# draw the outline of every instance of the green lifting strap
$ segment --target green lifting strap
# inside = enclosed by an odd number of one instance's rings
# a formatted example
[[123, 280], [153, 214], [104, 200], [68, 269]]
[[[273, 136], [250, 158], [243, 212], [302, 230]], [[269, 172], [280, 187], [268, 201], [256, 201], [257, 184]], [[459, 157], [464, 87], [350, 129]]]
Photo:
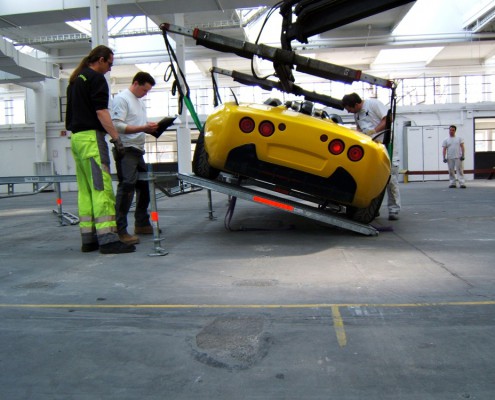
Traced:
[[389, 156], [391, 163], [393, 158], [393, 151], [395, 138], [394, 131], [394, 127], [396, 112], [396, 87], [395, 82], [392, 86], [390, 101], [390, 112], [387, 116], [387, 126], [390, 132], [390, 139], [386, 146]]
[[197, 128], [200, 132], [203, 132], [204, 127], [202, 126], [198, 116], [190, 99], [187, 95], [183, 97], [183, 100], [192, 117]]
[[[197, 114], [191, 101], [189, 97], [189, 87], [183, 72], [180, 68], [179, 63], [176, 56], [174, 51], [168, 40], [167, 32], [164, 29], [163, 33], [163, 37], [165, 41], [167, 51], [171, 62], [170, 67], [175, 79], [175, 83], [179, 92], [179, 102], [182, 97], [182, 100], [185, 104], [197, 128], [201, 132], [203, 132], [203, 128]], [[186, 89], [185, 94], [180, 82], [180, 80], [177, 72], [174, 66], [174, 61], [177, 65], [177, 67], [185, 85]]]

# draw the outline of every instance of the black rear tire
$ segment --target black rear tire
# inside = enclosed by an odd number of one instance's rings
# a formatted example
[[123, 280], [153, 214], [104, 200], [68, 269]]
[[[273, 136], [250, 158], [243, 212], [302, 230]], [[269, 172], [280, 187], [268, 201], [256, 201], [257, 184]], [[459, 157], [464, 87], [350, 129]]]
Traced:
[[208, 160], [208, 155], [205, 149], [204, 142], [204, 132], [201, 132], [198, 138], [195, 149], [193, 157], [193, 171], [195, 175], [208, 179], [212, 179], [213, 180], [217, 178], [220, 172], [219, 170], [214, 168], [209, 165]]
[[346, 215], [351, 219], [357, 222], [363, 223], [367, 224], [374, 220], [378, 213], [380, 208], [385, 194], [386, 186], [383, 191], [374, 199], [373, 199], [368, 207], [364, 208], [346, 207]]

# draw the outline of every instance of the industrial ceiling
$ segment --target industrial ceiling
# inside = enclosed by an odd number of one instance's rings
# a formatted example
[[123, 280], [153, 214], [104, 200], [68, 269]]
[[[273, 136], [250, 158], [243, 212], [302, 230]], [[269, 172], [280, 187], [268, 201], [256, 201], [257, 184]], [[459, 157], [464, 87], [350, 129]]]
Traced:
[[[388, 78], [407, 77], [441, 74], [490, 74], [495, 62], [495, 0], [417, 0], [311, 37], [308, 43], [293, 42], [293, 48], [299, 53], [336, 64], [348, 66]], [[106, 0], [108, 16], [116, 25], [109, 28], [109, 45], [116, 50], [115, 65], [111, 75], [116, 79], [128, 80], [138, 69], [136, 64], [166, 62], [168, 58], [157, 26], [163, 22], [183, 21], [185, 26], [199, 28], [237, 39], [249, 40], [248, 28], [263, 19], [266, 12], [277, 1], [241, 0], [167, 0], [163, 1], [141, 0]], [[90, 37], [66, 22], [90, 19], [90, 2], [82, 0], [46, 0], [33, 2], [0, 2], [0, 84], [66, 77], [75, 66], [91, 49]], [[227, 69], [249, 70], [248, 63], [233, 55], [215, 52], [195, 45], [193, 41], [187, 40], [185, 53], [188, 60], [193, 60], [201, 74], [205, 74], [213, 60]], [[126, 29], [125, 24], [131, 25], [131, 20], [145, 16], [150, 22], [141, 31]], [[137, 50], [116, 45], [120, 38], [139, 37], [140, 45]], [[280, 26], [274, 26], [279, 33], [264, 39], [275, 45], [279, 42]], [[37, 60], [22, 60], [26, 45], [36, 50], [28, 56]], [[334, 0], [335, 4], [350, 2], [346, 0]], [[269, 19], [267, 26], [279, 23]], [[357, 8], [363, 1], [353, 1]], [[400, 27], [409, 24], [409, 30]]]

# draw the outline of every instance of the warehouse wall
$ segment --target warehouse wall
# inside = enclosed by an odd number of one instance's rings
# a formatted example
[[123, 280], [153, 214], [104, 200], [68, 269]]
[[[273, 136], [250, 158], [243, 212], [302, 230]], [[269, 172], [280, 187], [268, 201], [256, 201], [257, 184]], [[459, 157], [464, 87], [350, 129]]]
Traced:
[[[485, 103], [471, 104], [404, 107], [398, 108], [395, 124], [395, 143], [401, 159], [401, 169], [406, 165], [404, 155], [403, 136], [404, 128], [408, 126], [447, 126], [453, 124], [458, 126], [457, 135], [463, 137], [465, 141], [467, 157], [465, 163], [465, 170], [473, 169], [474, 135], [474, 126], [473, 119], [477, 117], [495, 117], [495, 103]], [[15, 176], [29, 176], [35, 173], [34, 166], [35, 158], [34, 129], [32, 124], [16, 125], [9, 127], [0, 128], [0, 177]], [[53, 162], [55, 173], [62, 175], [75, 175], [74, 164], [70, 150], [70, 140], [63, 123], [47, 123], [47, 148], [48, 160]], [[16, 191], [32, 190], [32, 185], [16, 185]], [[62, 190], [76, 190], [75, 184], [62, 184]], [[7, 193], [7, 187], [0, 184], [0, 193]], [[473, 179], [471, 174], [467, 179]], [[349, 120], [349, 114], [345, 118]], [[115, 171], [114, 165], [111, 170]]]
[[[465, 141], [466, 157], [464, 164], [464, 170], [474, 170], [474, 118], [495, 117], [495, 105], [492, 101], [473, 104], [449, 104], [432, 106], [430, 105], [422, 105], [411, 107], [402, 107], [398, 110], [396, 120], [396, 143], [401, 155], [401, 167], [406, 166], [408, 161], [404, 150], [404, 131], [407, 126], [430, 127], [446, 127], [453, 125], [457, 125], [457, 131], [456, 136], [462, 137]], [[440, 175], [440, 180], [448, 180], [448, 175]], [[473, 174], [467, 174], [466, 179], [473, 179]], [[446, 169], [446, 166], [441, 164], [440, 169]]]
[[[28, 176], [35, 175], [35, 152], [34, 129], [33, 124], [27, 124], [22, 126], [14, 125], [7, 128], [0, 128], [0, 177], [17, 176]], [[53, 162], [54, 170], [57, 174], [64, 175], [75, 175], [74, 162], [70, 150], [70, 141], [63, 123], [48, 123], [46, 132], [47, 138], [47, 160]], [[19, 185], [15, 184], [15, 192], [23, 192], [32, 190], [32, 185]], [[75, 184], [62, 184], [62, 190], [76, 190]], [[2, 184], [0, 187], [0, 193], [6, 193], [8, 188]]]

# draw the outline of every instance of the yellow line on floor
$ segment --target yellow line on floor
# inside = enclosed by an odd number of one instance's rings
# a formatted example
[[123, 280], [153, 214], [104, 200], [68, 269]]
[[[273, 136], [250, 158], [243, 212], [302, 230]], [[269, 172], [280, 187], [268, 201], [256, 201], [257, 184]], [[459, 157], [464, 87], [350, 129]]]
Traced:
[[232, 308], [243, 309], [287, 309], [320, 308], [346, 308], [369, 307], [379, 308], [424, 307], [455, 306], [472, 306], [495, 305], [495, 300], [491, 301], [471, 301], [424, 303], [334, 303], [280, 304], [18, 304], [0, 303], [0, 308], [117, 308], [121, 309], [125, 308], [136, 309], [226, 309]]
[[336, 333], [338, 343], [340, 347], [345, 347], [347, 343], [347, 339], [345, 331], [344, 326], [343, 320], [340, 313], [339, 307], [335, 306], [331, 307], [332, 312], [332, 316], [334, 329]]
[[463, 302], [412, 303], [347, 303], [335, 304], [327, 303], [305, 304], [202, 304], [4, 304], [0, 304], [0, 308], [28, 308], [32, 309], [36, 308], [73, 309], [166, 309], [170, 310], [175, 309], [231, 309], [235, 308], [240, 309], [310, 309], [327, 308], [331, 309], [333, 325], [339, 346], [344, 348], [347, 343], [347, 338], [343, 319], [340, 313], [340, 308], [356, 308], [360, 307], [379, 308], [433, 307], [446, 306], [472, 306], [495, 305], [495, 301], [466, 301]]

